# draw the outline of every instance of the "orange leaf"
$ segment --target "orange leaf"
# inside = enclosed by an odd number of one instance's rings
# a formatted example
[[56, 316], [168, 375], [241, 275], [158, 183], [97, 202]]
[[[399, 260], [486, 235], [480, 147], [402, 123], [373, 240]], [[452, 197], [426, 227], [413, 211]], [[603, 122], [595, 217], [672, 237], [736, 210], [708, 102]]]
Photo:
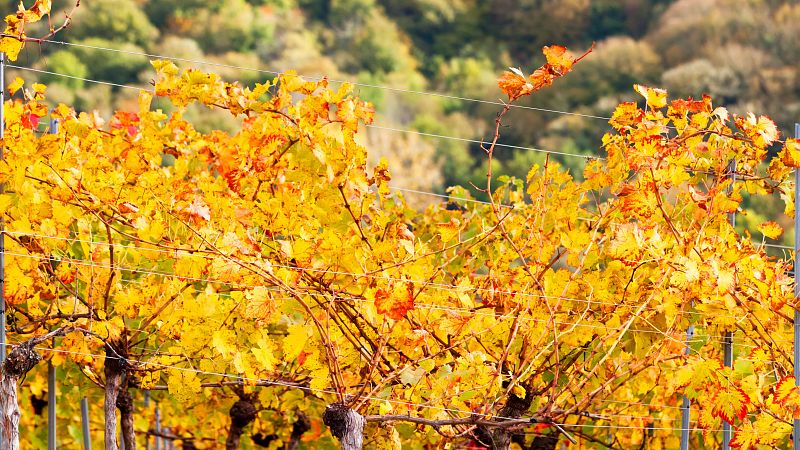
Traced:
[[781, 151], [778, 156], [780, 157], [782, 162], [787, 166], [795, 168], [800, 168], [800, 140], [796, 139], [787, 139], [783, 149]]
[[391, 294], [383, 289], [378, 289], [375, 294], [375, 304], [378, 313], [383, 314], [395, 320], [401, 320], [410, 310], [414, 309], [413, 285], [410, 283], [396, 285]]
[[551, 46], [547, 46], [543, 48], [543, 52], [549, 65], [558, 73], [563, 75], [570, 70], [575, 61], [574, 57], [565, 47], [558, 45]]
[[508, 95], [509, 99], [513, 100], [522, 96], [530, 94], [533, 90], [533, 85], [530, 84], [518, 69], [512, 68], [512, 71], [504, 71], [501, 75], [498, 81], [498, 85], [502, 92]]

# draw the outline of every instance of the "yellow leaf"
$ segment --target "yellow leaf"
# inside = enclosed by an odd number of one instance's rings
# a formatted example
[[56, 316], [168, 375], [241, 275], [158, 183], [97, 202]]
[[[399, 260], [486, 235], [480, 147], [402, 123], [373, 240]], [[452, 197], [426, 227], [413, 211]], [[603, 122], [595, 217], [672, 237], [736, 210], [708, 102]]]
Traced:
[[169, 373], [167, 383], [169, 393], [180, 403], [187, 403], [198, 400], [196, 394], [202, 391], [201, 383], [194, 372], [181, 370], [174, 370]]
[[300, 323], [288, 326], [288, 336], [283, 340], [284, 360], [288, 362], [296, 360], [303, 349], [309, 337], [308, 330], [303, 323]]
[[782, 227], [773, 221], [768, 221], [758, 225], [758, 229], [762, 234], [768, 238], [773, 239], [777, 239], [783, 232]]
[[759, 442], [759, 438], [763, 435], [768, 433], [764, 431], [755, 429], [750, 421], [744, 421], [741, 427], [737, 428], [733, 434], [733, 438], [730, 443], [730, 447], [745, 450], [756, 449]]
[[13, 82], [8, 85], [8, 92], [10, 95], [14, 95], [24, 84], [24, 80], [20, 77], [16, 77]]
[[714, 397], [712, 408], [712, 413], [732, 425], [736, 419], [742, 420], [745, 418], [750, 402], [750, 398], [742, 389], [735, 386], [719, 386]]
[[796, 139], [787, 139], [785, 143], [784, 147], [778, 155], [781, 159], [784, 165], [795, 168], [800, 168], [800, 140]]
[[23, 43], [19, 40], [14, 38], [8, 37], [0, 38], [0, 52], [4, 53], [10, 61], [16, 61], [17, 57], [23, 46]]
[[207, 271], [208, 261], [207, 259], [197, 255], [187, 255], [185, 256], [181, 256], [178, 260], [175, 267], [175, 274], [181, 277], [185, 277], [191, 279], [199, 279]]
[[237, 353], [238, 351], [235, 343], [236, 339], [235, 334], [230, 329], [219, 329], [214, 331], [212, 337], [212, 346], [224, 357], [228, 357]]
[[274, 349], [271, 343], [267, 339], [262, 339], [257, 342], [257, 347], [251, 348], [251, 350], [257, 362], [261, 364], [261, 368], [265, 370], [271, 370], [275, 368], [277, 361], [274, 354]]
[[667, 93], [664, 89], [652, 88], [637, 84], [635, 84], [633, 88], [645, 98], [648, 106], [652, 109], [660, 109], [667, 105]]

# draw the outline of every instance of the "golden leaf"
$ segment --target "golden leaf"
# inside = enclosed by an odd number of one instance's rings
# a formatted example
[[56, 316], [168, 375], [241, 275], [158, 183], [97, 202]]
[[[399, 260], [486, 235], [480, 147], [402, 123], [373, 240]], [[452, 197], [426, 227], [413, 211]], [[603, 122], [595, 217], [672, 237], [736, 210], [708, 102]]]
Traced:
[[667, 105], [667, 91], [662, 89], [648, 87], [643, 85], [635, 84], [634, 89], [645, 98], [648, 106], [652, 109], [660, 109]]
[[757, 227], [762, 234], [768, 238], [772, 239], [776, 239], [783, 233], [783, 229], [780, 225], [773, 221], [768, 221], [761, 224]]

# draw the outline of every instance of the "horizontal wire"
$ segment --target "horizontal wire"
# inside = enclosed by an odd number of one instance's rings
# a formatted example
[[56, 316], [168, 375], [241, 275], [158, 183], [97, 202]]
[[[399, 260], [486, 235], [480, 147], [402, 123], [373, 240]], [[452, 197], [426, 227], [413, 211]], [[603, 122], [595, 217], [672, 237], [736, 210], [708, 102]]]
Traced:
[[[477, 140], [424, 132], [413, 130], [409, 130], [368, 124], [367, 127], [377, 129], [389, 131], [413, 134], [429, 137], [479, 144], [483, 145], [487, 143], [486, 141]], [[574, 153], [569, 153], [543, 149], [534, 147], [519, 146], [515, 145], [499, 143], [495, 143], [495, 147], [500, 147], [552, 154], [595, 160], [604, 160], [605, 158], [594, 155], [586, 155]]]
[[[468, 202], [488, 206], [492, 206], [491, 202], [468, 198], [455, 196], [447, 194], [440, 194], [431, 192], [412, 189], [389, 185], [389, 189], [397, 191], [409, 193], [429, 196], [453, 200]], [[514, 205], [500, 204], [495, 204], [501, 208], [506, 208], [513, 209]]]
[[[475, 139], [469, 139], [423, 132], [412, 130], [388, 127], [372, 124], [364, 124], [368, 128], [372, 128], [387, 131], [418, 135], [456, 141], [481, 144], [487, 142]], [[20, 70], [37, 72], [79, 80], [88, 82], [138, 90], [152, 93], [152, 90], [139, 87], [77, 77], [60, 73], [7, 64], [6, 66]], [[576, 157], [584, 159], [604, 159], [598, 156], [577, 154], [561, 152], [531, 147], [520, 146], [500, 143], [495, 143], [495, 147], [499, 147], [523, 150], [534, 152], [545, 153]]]
[[[765, 247], [782, 249], [795, 251], [795, 248], [792, 246], [777, 244], [761, 243], [759, 244]], [[754, 243], [759, 243], [754, 241]]]
[[[527, 297], [574, 301], [581, 303], [594, 304], [609, 306], [624, 306], [624, 304], [618, 303], [601, 302], [592, 300], [560, 296], [551, 296], [518, 292], [493, 290], [488, 288], [475, 287], [471, 289], [510, 295], [518, 295]], [[254, 288], [259, 286], [254, 286], [227, 282], [217, 279], [194, 279], [167, 272], [146, 271], [139, 268], [131, 268], [114, 265], [120, 270], [157, 275], [199, 282], [217, 282], [239, 287]], [[363, 277], [399, 281], [423, 283], [423, 281], [356, 273], [348, 272], [306, 269], [274, 264], [272, 266], [296, 271], [313, 271], [358, 277]], [[107, 242], [96, 242], [78, 239], [8, 231], [4, 233], [11, 235], [21, 235], [97, 245], [110, 246]], [[496, 317], [494, 314], [488, 314], [477, 312], [467, 308], [458, 309], [445, 307], [438, 305], [430, 305], [430, 309], [435, 309]], [[684, 311], [685, 314], [708, 317], [740, 318], [732, 315], [722, 315], [715, 313], [705, 313], [697, 311]], [[79, 259], [69, 258], [60, 258], [67, 262], [73, 262], [80, 265], [109, 269], [113, 269], [111, 265], [88, 264]], [[145, 249], [133, 246], [113, 245], [117, 248], [126, 249], [135, 249], [172, 255], [173, 251], [157, 249]], [[459, 292], [455, 286], [438, 283], [428, 283], [427, 286], [440, 290]], [[606, 329], [607, 327], [556, 321], [557, 324]], [[226, 260], [224, 255], [196, 255], [208, 260]], [[43, 259], [54, 259], [54, 257], [40, 256], [12, 253], [16, 256]], [[546, 322], [550, 319], [521, 318], [521, 320]], [[639, 330], [639, 332], [648, 332], [656, 334], [667, 334], [663, 331], [647, 330]], [[649, 307], [645, 310], [658, 312], [658, 307]], [[706, 335], [710, 337], [716, 336]]]
[[[595, 401], [602, 403], [610, 403], [621, 404], [644, 407], [648, 409], [672, 409], [681, 410], [685, 407], [679, 406], [618, 400], [606, 399], [596, 399]], [[99, 354], [76, 352], [46, 347], [37, 347], [37, 349], [55, 352], [112, 359], [124, 359], [127, 361], [138, 361], [134, 359], [110, 356]], [[617, 413], [611, 414], [605, 413], [600, 415], [610, 417], [622, 417], [634, 419], [669, 420], [678, 420], [678, 418], [661, 418], [650, 416], [625, 415]], [[296, 375], [301, 376], [306, 379], [323, 379], [328, 377], [313, 376], [310, 374], [301, 374], [283, 371], [278, 371], [272, 370], [271, 372], [277, 373], [283, 375]], [[176, 356], [159, 352], [156, 349], [156, 353], [150, 358], [165, 357], [171, 357]], [[153, 365], [160, 364], [160, 365], [181, 370], [180, 366], [172, 365], [166, 365], [159, 363], [143, 362], [146, 364]], [[23, 342], [11, 342], [6, 345], [10, 347], [17, 346]], [[400, 373], [411, 367], [407, 366], [401, 369]], [[766, 387], [776, 384], [781, 380], [775, 382], [765, 386]], [[238, 375], [226, 374], [230, 377], [238, 377]], [[216, 374], [209, 372], [201, 372], [205, 374]], [[420, 404], [414, 404], [417, 406], [425, 406]], [[738, 358], [745, 360], [745, 358]]]
[[[244, 376], [222, 372], [215, 372], [133, 359], [117, 356], [72, 351], [47, 347], [33, 347], [37, 350], [81, 356], [87, 356], [106, 359], [122, 360], [128, 363], [140, 364], [144, 366], [152, 366], [165, 370], [173, 370], [194, 373], [198, 375], [207, 375], [236, 380], [243, 382], [266, 383], [289, 388], [304, 390], [325, 394], [336, 395], [337, 391], [330, 389], [311, 388], [282, 380], [256, 379]], [[463, 415], [473, 416], [476, 412], [451, 408], [434, 406], [406, 401], [381, 398], [372, 396], [363, 396], [362, 398], [379, 402], [385, 402], [413, 408], [420, 410], [433, 410], [453, 413]], [[682, 427], [663, 427], [619, 425], [576, 424], [562, 423], [550, 423], [550, 425], [558, 425], [563, 427], [580, 428], [672, 430], [677, 431], [687, 429]], [[652, 420], [660, 419], [650, 416], [641, 416], [614, 414], [607, 417], [621, 417]], [[757, 430], [738, 430], [735, 432], [757, 432], [763, 434], [788, 434], [783, 432], [761, 432]], [[699, 428], [688, 428], [689, 431], [719, 432], [723, 430]], [[503, 420], [526, 420], [520, 418], [491, 415], [492, 418]], [[610, 418], [602, 417], [593, 420], [602, 421], [610, 421]], [[674, 418], [662, 418], [662, 420], [678, 421], [680, 417]], [[5, 344], [9, 347], [19, 346], [19, 344]], [[535, 418], [531, 418], [531, 423], [536, 424]]]
[[[356, 278], [365, 278], [378, 279], [401, 282], [410, 282], [440, 290], [451, 292], [460, 292], [465, 290], [449, 284], [429, 282], [425, 280], [408, 279], [367, 273], [362, 274], [344, 271], [296, 267], [271, 263], [271, 267], [303, 272], [349, 276]], [[132, 249], [142, 251], [173, 255], [181, 253], [191, 253], [190, 249], [182, 250], [150, 249], [134, 246], [129, 246], [101, 241], [90, 241], [83, 239], [71, 238], [8, 230], [3, 233], [13, 236], [25, 236], [103, 246], [126, 250]], [[469, 290], [484, 292], [495, 294], [519, 296], [523, 297], [572, 301], [589, 305], [620, 306], [632, 306], [617, 302], [604, 302], [597, 300], [529, 293], [514, 291], [478, 287], [472, 286]], [[722, 315], [715, 313], [704, 313], [697, 311], [682, 311], [686, 314], [739, 319], [741, 317], [730, 315]], [[80, 259], [49, 256], [40, 256], [20, 254], [13, 255], [24, 257], [28, 256], [41, 259], [58, 259], [70, 262], [85, 261]], [[229, 258], [224, 255], [208, 254], [199, 254], [195, 256], [211, 261], [228, 260]], [[172, 276], [176, 274], [165, 272], [151, 272], [155, 274], [165, 276]], [[198, 279], [198, 281], [215, 282], [226, 282], [216, 279]], [[136, 272], [140, 269], [115, 265], [117, 267]], [[653, 306], [645, 309], [649, 311], [659, 311], [658, 307]], [[243, 287], [256, 287], [254, 286], [231, 284]], [[102, 266], [111, 270], [112, 265]]]
[[[255, 379], [249, 377], [221, 372], [213, 372], [177, 366], [137, 360], [118, 356], [111, 356], [49, 348], [50, 347], [33, 347], [38, 350], [83, 356], [100, 357], [108, 359], [115, 359], [122, 360], [129, 363], [137, 363], [142, 365], [193, 373], [200, 375], [208, 375], [231, 379], [244, 382], [269, 383], [279, 386], [304, 390], [326, 394], [336, 395], [337, 391], [329, 389], [323, 389], [307, 387], [279, 380]], [[476, 412], [443, 407], [439, 407], [398, 400], [386, 399], [370, 396], [363, 396], [360, 398], [382, 402], [394, 403], [403, 406], [413, 406], [419, 409], [428, 409], [472, 416]], [[519, 420], [519, 418], [514, 418], [499, 416], [491, 416], [498, 419], [513, 420]], [[6, 344], [8, 347], [13, 345]]]
[[[58, 45], [71, 46], [127, 54], [174, 61], [186, 62], [204, 65], [249, 71], [274, 75], [279, 75], [284, 72], [234, 65], [194, 59], [174, 57], [148, 53], [77, 43], [73, 43], [62, 41], [45, 39], [41, 41]], [[304, 76], [309, 79], [319, 81], [323, 79], [336, 83], [346, 83], [356, 86], [391, 91], [395, 92], [437, 97], [455, 100], [500, 106], [508, 105], [503, 102], [478, 99], [435, 92], [399, 88], [381, 85], [333, 79], [325, 77]], [[609, 120], [612, 118], [602, 116], [557, 110], [523, 105], [511, 104], [512, 108], [588, 118], [600, 120]]]
[[[60, 261], [70, 262], [74, 264], [102, 269], [109, 269], [162, 276], [196, 282], [216, 282], [238, 287], [252, 288], [264, 286], [227, 282], [217, 279], [204, 279], [177, 275], [168, 273], [106, 265], [91, 263], [87, 263], [83, 260], [61, 258]], [[480, 312], [465, 308], [455, 308], [431, 304], [415, 303], [415, 308], [434, 310], [478, 316], [498, 318], [496, 314]], [[583, 328], [609, 330], [606, 325], [595, 325], [587, 323], [562, 321], [547, 319], [539, 319], [531, 317], [520, 317], [519, 320], [524, 322], [545, 323], [553, 323], [557, 325], [571, 326]], [[687, 341], [679, 337], [671, 336], [667, 331], [646, 329], [628, 328], [624, 332], [634, 332], [659, 335], [683, 343]], [[724, 336], [710, 335], [701, 335], [697, 333], [693, 335], [698, 340], [690, 340], [690, 344], [707, 342], [701, 338], [709, 338], [707, 341], [718, 342], [725, 338]], [[6, 255], [43, 260], [53, 260], [57, 258], [16, 253], [5, 251]], [[319, 296], [323, 294], [311, 292], [303, 292], [306, 296]], [[717, 314], [704, 313], [698, 312], [694, 314], [723, 317]], [[370, 301], [353, 298], [349, 300], [365, 303]], [[744, 340], [739, 342], [738, 347], [748, 347]], [[789, 343], [789, 340], [772, 340], [777, 343]], [[674, 334], [684, 333], [676, 330]]]
[[38, 69], [9, 64], [5, 64], [6, 67], [17, 69], [25, 71], [29, 71], [46, 74], [72, 79], [93, 83], [111, 86], [138, 90], [141, 91], [152, 92], [154, 91], [140, 87], [97, 80], [90, 79], [61, 73], [54, 72]]
[[[605, 399], [595, 399], [594, 402], [629, 405], [624, 408], [626, 409], [631, 406], [645, 407], [649, 409], [662, 410], [667, 409], [680, 410], [685, 409], [681, 406], [659, 404]], [[142, 361], [134, 358], [124, 358], [99, 354], [72, 351], [47, 347], [33, 347], [38, 350], [49, 351], [55, 353], [71, 354], [78, 356], [89, 356], [98, 358], [119, 359], [124, 359], [131, 362], [138, 361]], [[282, 375], [296, 375], [305, 379], [326, 379], [329, 377], [317, 376], [310, 374], [272, 370], [268, 371]], [[604, 413], [603, 416], [608, 417], [621, 417], [641, 419], [670, 420], [677, 420], [670, 418], [654, 418], [650, 416], [641, 416], [625, 414], [612, 414]], [[160, 357], [181, 357], [178, 355], [174, 355], [166, 353], [156, 352], [150, 358], [152, 359]], [[17, 347], [25, 341], [8, 341], [5, 346], [12, 347]], [[412, 366], [406, 366], [401, 369], [399, 373], [404, 372]], [[170, 369], [175, 368], [180, 369], [180, 367], [173, 364], [168, 366]], [[145, 364], [161, 364], [159, 363], [142, 362]], [[229, 377], [237, 377], [237, 375], [232, 374], [228, 374]], [[415, 406], [422, 406], [424, 410], [424, 405], [420, 404], [415, 404]], [[147, 349], [136, 348], [136, 349], [146, 351]], [[268, 382], [266, 379], [261, 381]], [[137, 330], [129, 328], [128, 330]], [[476, 389], [468, 389], [471, 391]]]
[[[746, 338], [742, 336], [707, 335], [694, 333], [690, 339], [686, 340], [681, 338], [680, 342], [688, 344], [704, 344], [710, 342], [724, 343], [732, 339], [736, 347], [755, 348], [759, 348], [759, 346], [748, 344]], [[458, 312], [462, 312], [465, 310], [450, 308], [430, 308], [431, 304], [416, 304], [416, 306], [426, 309], [442, 309], [446, 311]], [[146, 287], [152, 287], [146, 281], [129, 279], [124, 281], [127, 284], [131, 284]], [[591, 324], [582, 324], [579, 322], [555, 322], [558, 324], [581, 326], [588, 326]], [[216, 295], [223, 297], [231, 298], [231, 293], [222, 291], [224, 292], [210, 292]], [[287, 296], [282, 297], [271, 297], [272, 300], [291, 300], [295, 297]], [[204, 294], [209, 291], [193, 288], [189, 291], [199, 294]], [[634, 332], [645, 331], [661, 334], [667, 333], [650, 330], [641, 330], [633, 329]], [[132, 328], [127, 328], [130, 330], [143, 332], [147, 332], [147, 330]], [[785, 343], [791, 342], [787, 340], [777, 340], [774, 342]], [[736, 358], [738, 360], [757, 361], [744, 358]], [[702, 356], [699, 351], [693, 350], [698, 356]], [[494, 315], [483, 313], [479, 313], [479, 315], [488, 315], [494, 317]], [[354, 299], [355, 301], [366, 302], [366, 300]], [[319, 295], [314, 293], [309, 293], [310, 296]], [[521, 321], [530, 320], [525, 318], [520, 318]], [[484, 331], [471, 334], [480, 334], [486, 331]], [[546, 319], [540, 319], [538, 320], [549, 321]]]

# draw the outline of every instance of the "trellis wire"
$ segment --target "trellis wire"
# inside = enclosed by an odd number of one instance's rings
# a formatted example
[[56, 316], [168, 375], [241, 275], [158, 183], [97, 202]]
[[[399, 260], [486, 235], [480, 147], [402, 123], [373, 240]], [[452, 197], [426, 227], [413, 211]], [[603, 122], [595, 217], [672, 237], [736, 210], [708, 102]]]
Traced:
[[[152, 93], [153, 90], [135, 86], [120, 84], [74, 76], [61, 73], [8, 64], [7, 67], [21, 70], [47, 74], [72, 79], [93, 83], [148, 92]], [[407, 134], [411, 134], [463, 142], [479, 144], [484, 144], [485, 141], [474, 139], [469, 139], [410, 130], [397, 128], [386, 127], [373, 124], [366, 124], [366, 128], [372, 128], [386, 131], [390, 131]], [[533, 147], [519, 146], [510, 144], [496, 143], [496, 147], [506, 148], [529, 151], [543, 153], [557, 154], [562, 156], [575, 157], [585, 159], [603, 159], [595, 155], [587, 155], [572, 153], [561, 152]]]
[[[39, 346], [34, 349], [42, 351], [93, 357], [107, 359], [121, 359], [129, 363], [140, 364], [144, 366], [151, 366], [161, 369], [195, 373], [199, 375], [207, 375], [230, 379], [243, 382], [265, 382], [276, 386], [299, 389], [311, 392], [333, 395], [336, 391], [328, 389], [313, 388], [294, 384], [281, 380], [265, 380], [221, 372], [215, 372], [179, 366], [105, 355], [99, 354], [71, 351]], [[406, 407], [411, 406], [421, 410], [433, 410], [463, 415], [474, 415], [472, 411], [436, 406], [420, 403], [367, 396], [365, 398], [379, 402], [386, 402]], [[639, 426], [583, 424], [553, 423], [563, 427], [609, 429], [647, 429], [673, 431], [678, 431], [684, 429], [680, 427], [661, 427]], [[621, 417], [651, 419], [651, 416], [614, 415], [594, 420], [601, 421], [610, 421], [609, 417]], [[760, 435], [783, 434], [782, 432], [771, 432], [759, 430], [738, 430], [742, 432]], [[720, 429], [707, 429], [698, 427], [688, 429], [692, 431], [720, 432]], [[508, 417], [499, 415], [491, 417], [502, 420], [521, 420], [518, 418]], [[677, 418], [669, 420], [677, 421]]]
[[[194, 59], [183, 58], [118, 49], [79, 43], [74, 43], [56, 40], [42, 39], [43, 42], [66, 46], [72, 46], [133, 55], [174, 61], [187, 62], [197, 64], [263, 73], [277, 76], [283, 72], [226, 64]], [[319, 81], [324, 78], [331, 82], [341, 84], [346, 83], [356, 86], [405, 93], [427, 96], [431, 96], [455, 100], [500, 106], [505, 106], [504, 102], [478, 99], [435, 92], [399, 88], [388, 86], [333, 79], [325, 77], [304, 76], [309, 79]], [[528, 110], [580, 117], [601, 120], [610, 120], [610, 117], [587, 114], [521, 105], [511, 104], [512, 108]]]
[[[194, 282], [218, 282], [241, 288], [252, 288], [257, 286], [240, 283], [232, 283], [212, 278], [199, 278], [183, 276], [167, 272], [159, 272], [138, 268], [130, 268], [117, 265], [113, 266], [84, 261], [79, 259], [61, 258], [59, 261], [105, 269], [109, 269], [167, 277]], [[495, 290], [477, 287], [471, 289], [482, 291], [536, 298], [548, 298], [611, 306], [625, 306], [617, 302], [603, 302], [590, 299], [585, 299], [561, 296], [553, 296], [501, 290]], [[418, 303], [417, 307], [476, 315], [483, 315], [495, 317], [495, 314], [483, 313], [467, 308], [458, 308]], [[401, 281], [410, 281], [401, 278], [337, 271], [329, 271], [333, 273], [358, 277], [366, 277], [386, 279]], [[434, 289], [459, 292], [458, 288], [454, 286], [440, 283], [427, 283], [426, 286]], [[12, 256], [48, 260], [52, 260], [53, 256], [36, 255], [6, 252]], [[709, 316], [733, 318], [738, 317], [692, 311], [684, 311], [684, 314], [700, 316]], [[593, 328], [605, 328], [601, 326], [579, 323], [556, 321], [557, 324]], [[77, 239], [50, 237], [56, 239], [79, 242], [85, 242], [91, 245], [109, 245], [104, 242], [94, 242]], [[273, 265], [276, 267], [302, 271], [316, 271], [327, 273], [324, 269], [306, 269], [289, 266]], [[660, 330], [647, 330], [631, 329], [630, 331], [663, 335], [669, 337], [667, 332]], [[7, 234], [20, 234], [30, 236], [45, 237], [49, 236], [27, 233], [7, 232]], [[523, 321], [546, 322], [546, 319], [522, 318]], [[221, 255], [207, 255], [207, 259], [226, 259]], [[153, 249], [148, 251], [168, 253], [172, 251]], [[706, 335], [711, 340], [716, 340], [716, 336]], [[657, 307], [651, 307], [646, 310], [657, 310]], [[409, 280], [420, 283], [425, 283], [420, 280]], [[121, 245], [116, 248], [127, 248]], [[360, 299], [349, 299], [355, 301]]]
[[[11, 256], [44, 260], [55, 260], [72, 264], [99, 268], [167, 277], [194, 282], [219, 283], [236, 287], [251, 288], [260, 286], [238, 283], [234, 283], [216, 278], [199, 278], [180, 275], [173, 273], [148, 270], [137, 267], [127, 267], [118, 265], [98, 264], [80, 259], [68, 258], [57, 258], [51, 255], [39, 255], [10, 252], [5, 253]], [[368, 278], [402, 282], [412, 282], [428, 288], [450, 292], [461, 292], [465, 290], [449, 284], [429, 282], [425, 280], [410, 279], [366, 273], [361, 274], [352, 272], [296, 267], [277, 264], [272, 264], [272, 267], [303, 272], [318, 272], [324, 274], [329, 274], [351, 276], [355, 278]], [[564, 300], [592, 305], [621, 306], [632, 306], [627, 304], [618, 302], [607, 302], [596, 300], [564, 296], [547, 295], [507, 290], [478, 287], [470, 287], [469, 290], [505, 295], [510, 295], [530, 298]], [[684, 311], [685, 314], [701, 316], [742, 319], [742, 317], [695, 311]], [[473, 314], [481, 314], [469, 308], [447, 308], [448, 311], [461, 311]], [[224, 255], [207, 255], [202, 258], [214, 260], [225, 260]], [[659, 311], [657, 306], [643, 308], [648, 311]], [[146, 251], [156, 252], [159, 250], [142, 249]], [[106, 244], [101, 242], [94, 242], [93, 244]], [[73, 241], [72, 239], [64, 238], [66, 240]]]

